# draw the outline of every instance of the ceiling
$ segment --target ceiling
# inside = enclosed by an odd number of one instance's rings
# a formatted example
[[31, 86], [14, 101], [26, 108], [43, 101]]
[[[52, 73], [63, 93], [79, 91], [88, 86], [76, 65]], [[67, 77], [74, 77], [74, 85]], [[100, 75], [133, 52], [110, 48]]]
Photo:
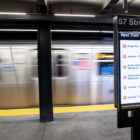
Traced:
[[[35, 13], [38, 12], [37, 9], [37, 5], [42, 5], [46, 3], [47, 7], [48, 7], [49, 13], [71, 14], [92, 14], [101, 15], [99, 14], [113, 15], [122, 14], [123, 12], [123, 0], [0, 0], [0, 12], [27, 12], [27, 13], [31, 12]], [[128, 8], [129, 14], [133, 14], [138, 15], [140, 14], [140, 0], [128, 0]], [[44, 3], [42, 2], [45, 1]], [[114, 3], [109, 3], [112, 2]]]

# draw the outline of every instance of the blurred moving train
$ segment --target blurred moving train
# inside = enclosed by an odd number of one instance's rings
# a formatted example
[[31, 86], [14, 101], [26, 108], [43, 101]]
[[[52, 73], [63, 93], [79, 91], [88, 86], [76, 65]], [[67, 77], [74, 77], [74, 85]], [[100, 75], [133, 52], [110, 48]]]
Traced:
[[[53, 42], [52, 47], [52, 75], [53, 97], [53, 103], [58, 106], [63, 105], [78, 105], [99, 104], [114, 103], [114, 77], [113, 54], [113, 42], [107, 42], [97, 41], [95, 42], [58, 42]], [[34, 107], [38, 106], [39, 102], [38, 87], [38, 71], [37, 48], [37, 43], [11, 43], [9, 44], [0, 44], [0, 108], [15, 108]]]

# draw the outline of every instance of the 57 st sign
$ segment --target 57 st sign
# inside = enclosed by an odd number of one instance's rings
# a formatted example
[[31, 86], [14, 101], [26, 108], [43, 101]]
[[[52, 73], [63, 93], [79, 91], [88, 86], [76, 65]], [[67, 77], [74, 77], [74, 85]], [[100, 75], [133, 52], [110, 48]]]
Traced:
[[119, 18], [119, 25], [126, 25], [127, 19], [125, 18]]
[[124, 26], [140, 26], [140, 20], [136, 18], [131, 18], [123, 17], [119, 17], [118, 19], [118, 23], [121, 27], [121, 25]]

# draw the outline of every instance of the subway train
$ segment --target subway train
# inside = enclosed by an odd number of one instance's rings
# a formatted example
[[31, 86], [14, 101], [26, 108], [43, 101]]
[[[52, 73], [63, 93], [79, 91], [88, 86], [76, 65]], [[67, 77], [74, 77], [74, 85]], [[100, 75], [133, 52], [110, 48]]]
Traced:
[[[100, 41], [88, 42], [76, 41], [78, 42], [70, 41], [63, 41], [59, 42], [52, 42], [52, 78], [53, 100], [53, 104], [56, 106], [66, 106], [81, 105], [104, 104], [109, 104], [114, 102], [114, 77], [113, 54], [113, 42], [105, 42]], [[1, 43], [0, 46], [0, 108], [20, 108], [37, 107], [39, 103], [38, 84], [38, 71], [37, 48], [37, 44], [33, 42], [16, 42], [12, 43]]]

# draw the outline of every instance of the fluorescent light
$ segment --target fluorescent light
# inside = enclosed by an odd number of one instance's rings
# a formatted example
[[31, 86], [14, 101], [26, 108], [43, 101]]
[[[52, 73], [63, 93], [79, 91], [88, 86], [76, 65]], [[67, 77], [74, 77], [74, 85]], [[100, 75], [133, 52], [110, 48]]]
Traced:
[[73, 32], [86, 33], [111, 33], [112, 35], [113, 31], [107, 31], [93, 30], [50, 30], [53, 32]]
[[53, 14], [56, 16], [64, 16], [77, 17], [95, 17], [97, 15], [84, 15], [72, 14]]
[[101, 31], [101, 33], [112, 33], [113, 34], [115, 32], [111, 31]]
[[23, 13], [15, 12], [0, 12], [0, 15], [27, 15], [27, 13]]
[[35, 29], [0, 29], [0, 31], [9, 32], [37, 32], [37, 30]]
[[84, 33], [82, 32], [89, 33], [100, 33], [100, 31], [96, 30], [91, 31], [93, 30], [89, 31], [91, 30], [50, 30], [53, 32], [77, 32]]
[[[65, 32], [74, 33], [72, 32], [77, 33], [111, 33], [112, 35], [113, 31], [107, 31], [93, 30], [51, 30], [51, 32]], [[9, 32], [37, 32], [37, 29], [0, 29], [0, 31]]]

